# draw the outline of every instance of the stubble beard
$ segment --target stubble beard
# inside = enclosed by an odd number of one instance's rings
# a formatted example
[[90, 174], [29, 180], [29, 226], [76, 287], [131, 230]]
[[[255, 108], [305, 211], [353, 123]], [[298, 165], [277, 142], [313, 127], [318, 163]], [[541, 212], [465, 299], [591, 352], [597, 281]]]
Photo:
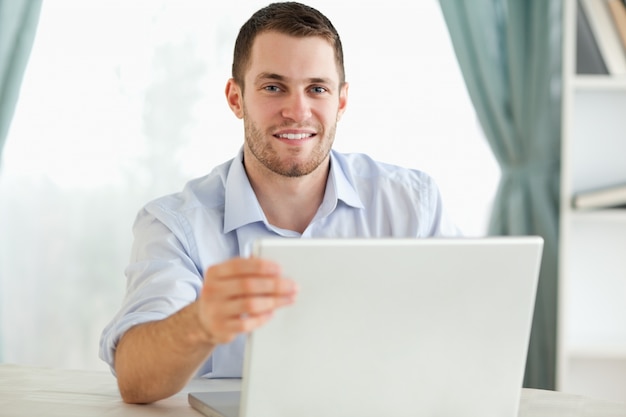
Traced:
[[330, 128], [327, 135], [322, 129], [317, 130], [318, 136], [312, 140], [317, 140], [317, 141], [310, 157], [304, 161], [299, 161], [291, 159], [282, 160], [273, 147], [271, 142], [266, 140], [272, 134], [262, 132], [246, 114], [244, 110], [245, 141], [253, 156], [265, 167], [269, 170], [279, 175], [292, 178], [304, 176], [309, 174], [316, 170], [324, 161], [327, 157], [331, 149], [333, 143], [336, 130], [336, 123]]

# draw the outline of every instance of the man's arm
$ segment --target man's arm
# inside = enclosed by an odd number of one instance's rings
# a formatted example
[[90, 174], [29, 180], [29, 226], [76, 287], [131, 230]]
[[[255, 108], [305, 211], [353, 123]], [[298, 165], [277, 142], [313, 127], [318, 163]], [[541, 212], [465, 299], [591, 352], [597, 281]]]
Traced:
[[252, 331], [267, 322], [275, 309], [293, 303], [296, 291], [295, 284], [290, 280], [282, 278], [280, 268], [274, 263], [256, 258], [236, 258], [207, 269], [203, 287], [198, 300], [165, 319], [138, 325], [130, 329], [122, 336], [115, 353], [115, 367], [120, 392], [124, 401], [128, 403], [150, 403], [170, 396], [181, 390], [198, 368], [209, 356], [217, 344], [230, 343], [238, 334]]

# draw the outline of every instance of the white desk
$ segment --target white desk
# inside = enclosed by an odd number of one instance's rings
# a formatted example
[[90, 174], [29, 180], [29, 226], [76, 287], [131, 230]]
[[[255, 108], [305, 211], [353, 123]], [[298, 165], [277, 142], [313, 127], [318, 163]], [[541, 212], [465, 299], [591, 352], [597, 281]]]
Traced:
[[[114, 417], [155, 416], [198, 417], [202, 415], [189, 406], [187, 400], [187, 392], [212, 390], [219, 391], [237, 389], [240, 384], [239, 380], [194, 380], [180, 393], [170, 398], [148, 405], [125, 405], [121, 400], [114, 377], [109, 372], [64, 370], [27, 367], [0, 363], [0, 416], [13, 417], [30, 417], [38, 415], [53, 417], [95, 417], [99, 416]], [[617, 404], [591, 400], [587, 398], [548, 391], [523, 389], [519, 417], [626, 417], [626, 404]]]
[[27, 417], [40, 416], [55, 417], [124, 417], [147, 416], [198, 417], [202, 415], [192, 409], [187, 403], [187, 393], [191, 391], [214, 390], [231, 390], [240, 387], [240, 380], [210, 380], [202, 379], [194, 380], [180, 393], [167, 399], [148, 405], [130, 405], [122, 402], [114, 376], [108, 371], [86, 371], [37, 368], [4, 364], [0, 364], [0, 417]]

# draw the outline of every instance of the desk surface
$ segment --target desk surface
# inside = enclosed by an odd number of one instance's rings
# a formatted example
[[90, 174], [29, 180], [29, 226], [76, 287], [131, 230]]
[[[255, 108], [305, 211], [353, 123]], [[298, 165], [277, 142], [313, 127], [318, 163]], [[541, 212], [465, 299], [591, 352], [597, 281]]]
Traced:
[[[201, 414], [192, 409], [187, 403], [187, 393], [195, 391], [226, 391], [238, 388], [240, 384], [239, 380], [212, 380], [200, 379], [192, 380], [182, 392], [170, 398], [148, 405], [129, 405], [122, 402], [113, 376], [109, 372], [66, 370], [28, 367], [0, 363], [0, 415], [15, 417], [42, 415], [53, 417], [95, 417], [99, 416], [116, 417], [154, 416], [199, 417]], [[549, 391], [522, 389], [519, 417], [626, 417], [626, 404], [619, 404], [597, 401], [583, 397]]]

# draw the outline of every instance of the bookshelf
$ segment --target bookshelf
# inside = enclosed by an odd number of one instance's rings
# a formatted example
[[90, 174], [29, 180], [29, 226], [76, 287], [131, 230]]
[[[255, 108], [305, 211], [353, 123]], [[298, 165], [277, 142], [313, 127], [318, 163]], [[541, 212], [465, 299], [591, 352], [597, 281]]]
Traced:
[[584, 75], [576, 73], [576, 51], [578, 1], [566, 0], [563, 4], [563, 86], [560, 252], [559, 267], [559, 316], [557, 390], [604, 399], [626, 402], [626, 209], [577, 210], [572, 207], [572, 198], [576, 193], [626, 181], [626, 74]]

